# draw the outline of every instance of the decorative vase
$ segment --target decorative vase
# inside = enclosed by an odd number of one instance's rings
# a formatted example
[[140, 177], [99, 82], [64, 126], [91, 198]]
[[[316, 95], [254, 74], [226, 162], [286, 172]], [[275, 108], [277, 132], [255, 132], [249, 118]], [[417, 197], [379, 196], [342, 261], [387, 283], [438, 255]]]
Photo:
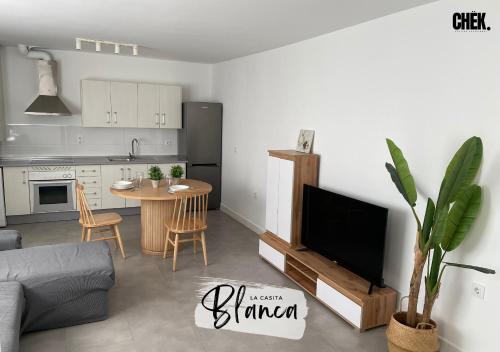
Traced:
[[174, 177], [172, 179], [172, 184], [175, 185], [179, 184], [180, 178]]
[[[432, 320], [430, 324], [417, 323], [417, 328], [410, 327], [404, 324], [407, 312], [402, 311], [394, 314], [391, 318], [386, 334], [388, 342], [388, 352], [439, 352], [440, 347], [438, 331], [436, 323]], [[417, 313], [417, 322], [421, 321], [422, 315]]]
[[154, 188], [158, 188], [160, 183], [160, 180], [151, 180], [152, 184], [153, 189]]

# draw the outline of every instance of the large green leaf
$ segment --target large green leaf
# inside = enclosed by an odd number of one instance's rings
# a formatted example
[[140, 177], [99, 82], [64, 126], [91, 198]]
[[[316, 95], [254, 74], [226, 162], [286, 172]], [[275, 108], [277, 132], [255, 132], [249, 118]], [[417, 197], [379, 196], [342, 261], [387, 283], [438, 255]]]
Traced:
[[452, 251], [458, 247], [467, 235], [478, 214], [481, 202], [481, 188], [476, 185], [471, 185], [459, 194], [449, 213], [445, 232], [441, 244], [442, 248], [446, 251]]
[[425, 215], [422, 229], [422, 233], [423, 237], [422, 240], [423, 240], [425, 244], [428, 241], [432, 227], [434, 223], [435, 208], [435, 204], [431, 198], [428, 198]]
[[455, 201], [459, 193], [472, 183], [477, 173], [481, 163], [483, 148], [481, 139], [478, 137], [471, 137], [463, 144], [455, 154], [448, 166], [445, 175], [441, 184], [437, 205], [437, 209], [441, 208], [445, 205]]
[[443, 209], [437, 210], [435, 223], [432, 230], [431, 235], [427, 243], [427, 250], [434, 248], [440, 244], [444, 235], [445, 230], [448, 216], [449, 206], [450, 205], [446, 205]]
[[446, 265], [456, 267], [474, 270], [482, 273], [489, 274], [494, 274], [497, 272], [493, 269], [492, 269], [476, 266], [463, 264], [448, 262], [444, 262]]
[[442, 251], [439, 245], [437, 246], [436, 246], [433, 252], [432, 263], [431, 262], [430, 273], [427, 282], [427, 288], [429, 291], [429, 293], [434, 293], [436, 290], [438, 285], [438, 281], [442, 259]]
[[[414, 207], [417, 199], [417, 194], [415, 185], [413, 177], [411, 174], [407, 163], [402, 152], [391, 139], [386, 139], [387, 144], [390, 152], [401, 187], [400, 189], [396, 183], [396, 185], [405, 198], [410, 205], [410, 206]], [[393, 175], [391, 174], [391, 177], [394, 179]], [[387, 170], [391, 173], [390, 169]], [[405, 192], [401, 192], [402, 189]]]
[[412, 205], [404, 188], [399, 177], [395, 168], [392, 164], [388, 163], [385, 164], [387, 170], [389, 173], [393, 182], [398, 190], [409, 204]]

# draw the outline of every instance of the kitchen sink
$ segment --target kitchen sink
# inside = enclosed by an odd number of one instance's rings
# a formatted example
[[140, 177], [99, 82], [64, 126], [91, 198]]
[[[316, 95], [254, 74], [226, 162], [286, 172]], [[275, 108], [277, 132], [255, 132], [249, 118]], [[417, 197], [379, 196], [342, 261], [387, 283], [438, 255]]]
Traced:
[[110, 162], [132, 162], [151, 163], [156, 163], [158, 159], [143, 157], [137, 156], [134, 158], [132, 158], [128, 156], [112, 156], [110, 157], [106, 157], [106, 159]]

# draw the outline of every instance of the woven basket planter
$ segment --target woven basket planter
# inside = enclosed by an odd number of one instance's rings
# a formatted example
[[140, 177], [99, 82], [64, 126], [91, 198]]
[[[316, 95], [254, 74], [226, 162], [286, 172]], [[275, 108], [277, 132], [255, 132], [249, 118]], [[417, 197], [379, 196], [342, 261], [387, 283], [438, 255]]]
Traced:
[[[406, 312], [398, 312], [393, 315], [389, 324], [386, 334], [388, 341], [388, 352], [439, 352], [440, 348], [439, 338], [437, 326], [435, 322], [431, 320], [431, 324], [424, 324], [429, 325], [426, 329], [423, 323], [419, 323], [416, 329], [405, 325], [406, 317]], [[417, 314], [417, 321], [421, 321], [421, 315]]]

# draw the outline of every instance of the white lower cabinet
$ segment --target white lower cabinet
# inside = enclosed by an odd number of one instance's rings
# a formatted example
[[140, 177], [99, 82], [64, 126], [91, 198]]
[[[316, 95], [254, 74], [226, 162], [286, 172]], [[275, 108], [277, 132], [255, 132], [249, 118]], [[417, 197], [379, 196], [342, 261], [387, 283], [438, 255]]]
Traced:
[[[147, 177], [147, 172], [148, 168], [146, 164], [135, 164], [131, 165], [128, 165], [124, 166], [125, 170], [125, 179], [130, 181], [136, 178], [138, 178], [139, 174], [137, 173], [142, 172], [145, 180]], [[126, 207], [140, 207], [141, 205], [141, 200], [126, 199], [125, 204]]]
[[101, 165], [101, 206], [103, 209], [116, 208], [125, 208], [125, 199], [112, 194], [111, 195], [110, 188], [115, 181], [125, 179], [125, 167], [122, 165]]
[[285, 255], [280, 252], [261, 240], [259, 240], [259, 254], [278, 269], [282, 272], [284, 272], [285, 268]]
[[6, 209], [6, 216], [30, 214], [30, 202], [28, 178], [27, 168], [23, 167], [3, 167], [4, 185], [4, 193]]
[[361, 306], [357, 304], [335, 289], [320, 279], [318, 278], [317, 280], [316, 297], [332, 309], [357, 328], [361, 328], [362, 310]]

